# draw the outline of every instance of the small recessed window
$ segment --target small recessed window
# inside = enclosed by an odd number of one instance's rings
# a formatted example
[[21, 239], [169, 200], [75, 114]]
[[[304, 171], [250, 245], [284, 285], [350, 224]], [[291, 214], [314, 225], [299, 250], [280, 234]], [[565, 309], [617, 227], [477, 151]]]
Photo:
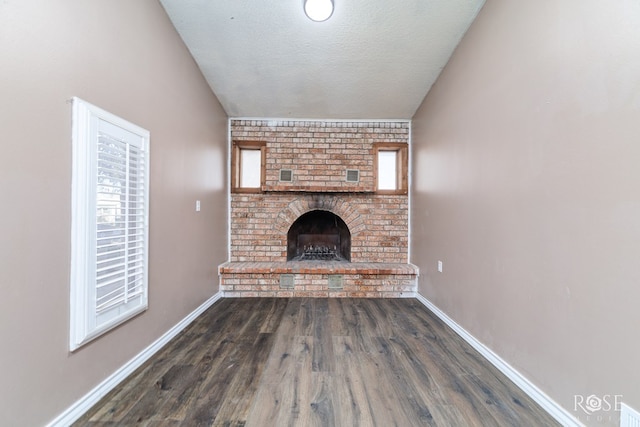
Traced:
[[408, 191], [408, 145], [399, 143], [395, 144], [375, 144], [375, 151], [376, 191], [380, 193], [399, 194], [406, 194]]
[[378, 190], [397, 190], [397, 151], [378, 151]]
[[265, 152], [266, 144], [263, 142], [236, 142], [233, 147], [232, 156], [232, 171], [233, 185], [232, 187], [234, 192], [260, 192], [265, 182]]
[[261, 183], [260, 175], [261, 155], [261, 150], [257, 149], [241, 148], [240, 151], [241, 161], [240, 159], [241, 164], [240, 187], [247, 188], [259, 188]]

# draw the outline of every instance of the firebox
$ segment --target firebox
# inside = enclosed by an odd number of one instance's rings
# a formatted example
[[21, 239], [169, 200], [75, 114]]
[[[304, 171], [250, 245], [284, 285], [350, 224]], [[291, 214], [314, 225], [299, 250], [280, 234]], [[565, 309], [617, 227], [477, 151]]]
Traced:
[[287, 235], [287, 261], [304, 261], [308, 260], [323, 261], [351, 261], [351, 236], [348, 227], [340, 217], [329, 211], [321, 210], [314, 210], [301, 215], [291, 226]]

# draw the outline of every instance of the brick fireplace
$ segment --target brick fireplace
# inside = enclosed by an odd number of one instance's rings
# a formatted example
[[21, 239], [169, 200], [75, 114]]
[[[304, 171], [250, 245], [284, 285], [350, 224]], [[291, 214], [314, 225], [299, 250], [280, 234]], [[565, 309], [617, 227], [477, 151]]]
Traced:
[[[231, 120], [232, 150], [248, 146], [262, 151], [261, 180], [258, 188], [244, 189], [232, 184], [231, 212], [230, 260], [219, 267], [222, 293], [229, 297], [277, 296], [282, 297], [304, 296], [317, 297], [397, 297], [412, 296], [415, 291], [418, 272], [416, 267], [408, 263], [408, 195], [405, 187], [395, 191], [377, 190], [377, 153], [379, 149], [402, 149], [408, 145], [409, 122], [359, 122]], [[399, 170], [398, 180], [406, 179], [407, 170]], [[233, 163], [232, 174], [239, 174]]]

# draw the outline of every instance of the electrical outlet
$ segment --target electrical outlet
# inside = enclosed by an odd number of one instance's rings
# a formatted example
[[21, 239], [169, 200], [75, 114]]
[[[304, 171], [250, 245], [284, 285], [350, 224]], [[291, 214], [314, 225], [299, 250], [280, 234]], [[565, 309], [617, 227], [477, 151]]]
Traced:
[[438, 271], [438, 272], [442, 273], [443, 271], [443, 262], [439, 260], [437, 265]]
[[196, 207], [195, 205], [196, 212], [200, 212], [201, 208], [200, 200], [196, 200]]

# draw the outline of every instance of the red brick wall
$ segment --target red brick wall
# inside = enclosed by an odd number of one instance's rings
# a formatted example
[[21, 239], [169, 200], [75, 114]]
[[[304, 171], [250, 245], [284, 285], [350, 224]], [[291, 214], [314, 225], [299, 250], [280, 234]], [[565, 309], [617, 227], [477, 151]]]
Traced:
[[399, 298], [412, 296], [416, 288], [416, 278], [415, 273], [399, 274], [344, 274], [344, 284], [343, 289], [335, 290], [329, 289], [327, 283], [327, 274], [313, 273], [297, 274], [295, 280], [297, 289], [289, 290], [280, 288], [279, 274], [263, 273], [228, 273], [222, 275], [221, 289], [226, 297], [317, 297], [330, 298], [339, 297], [362, 298]]
[[[408, 263], [408, 197], [404, 195], [375, 195], [374, 158], [373, 143], [409, 143], [409, 122], [332, 122], [310, 121], [231, 120], [231, 137], [233, 141], [266, 141], [266, 186], [261, 194], [231, 194], [231, 262], [246, 261], [286, 262], [286, 241], [288, 228], [301, 214], [317, 209], [330, 211], [343, 218], [351, 233], [351, 262], [385, 262]], [[358, 183], [345, 182], [346, 169], [359, 169], [361, 178]], [[294, 170], [294, 182], [279, 182], [279, 172], [281, 168]]]
[[[375, 188], [373, 143], [408, 143], [409, 129], [409, 122], [339, 122], [305, 121], [231, 120], [231, 137], [233, 141], [263, 141], [267, 142], [266, 155], [266, 191], [290, 190], [315, 191], [342, 191], [373, 192]], [[361, 180], [357, 183], [345, 182], [346, 169], [359, 169]], [[279, 171], [284, 168], [293, 170], [293, 182], [279, 182]]]

